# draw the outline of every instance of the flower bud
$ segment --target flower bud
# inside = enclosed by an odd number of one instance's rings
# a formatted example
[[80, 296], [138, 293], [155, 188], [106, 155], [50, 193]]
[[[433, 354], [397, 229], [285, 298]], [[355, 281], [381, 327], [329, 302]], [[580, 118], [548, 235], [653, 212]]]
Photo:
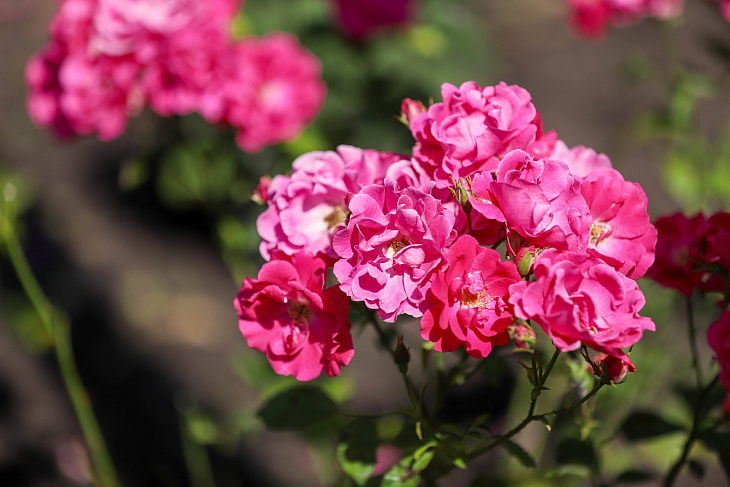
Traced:
[[399, 119], [404, 125], [409, 126], [411, 121], [417, 116], [427, 111], [426, 108], [422, 102], [407, 98], [403, 100], [401, 108], [401, 114]]
[[401, 373], [404, 374], [407, 372], [410, 359], [409, 349], [404, 345], [403, 339], [403, 335], [398, 335], [396, 347], [393, 353], [393, 357], [394, 361], [398, 366]]
[[529, 246], [525, 247], [521, 247], [517, 253], [515, 260], [517, 262], [518, 272], [523, 278], [528, 276], [532, 271], [533, 266], [540, 249], [534, 246]]
[[259, 182], [251, 198], [253, 201], [259, 204], [267, 204], [267, 196], [268, 188], [272, 180], [270, 176], [261, 176]]
[[593, 359], [593, 361], [598, 367], [602, 375], [607, 377], [614, 384], [619, 384], [625, 381], [629, 372], [633, 372], [636, 370], [634, 364], [629, 360], [623, 360], [617, 357], [609, 356], [601, 353], [596, 355]]
[[536, 340], [536, 333], [527, 322], [518, 319], [509, 329], [509, 334], [515, 345], [518, 349], [527, 350], [533, 350]]

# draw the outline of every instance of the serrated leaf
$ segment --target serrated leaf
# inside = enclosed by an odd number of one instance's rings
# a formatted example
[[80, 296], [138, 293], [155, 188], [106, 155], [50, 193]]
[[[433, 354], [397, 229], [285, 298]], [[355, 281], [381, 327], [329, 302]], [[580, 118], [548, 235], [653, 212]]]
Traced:
[[268, 429], [275, 431], [290, 430], [302, 430], [320, 423], [333, 417], [336, 411], [336, 404], [318, 388], [311, 386], [299, 386], [287, 390], [273, 397], [258, 413]]
[[624, 422], [620, 428], [621, 432], [628, 441], [638, 441], [653, 438], [678, 431], [682, 430], [681, 427], [666, 420], [651, 412], [645, 411], [639, 411], [631, 414]]
[[536, 468], [536, 462], [532, 457], [526, 450], [516, 443], [510, 440], [508, 440], [502, 444], [504, 450], [517, 460], [525, 467], [530, 468]]

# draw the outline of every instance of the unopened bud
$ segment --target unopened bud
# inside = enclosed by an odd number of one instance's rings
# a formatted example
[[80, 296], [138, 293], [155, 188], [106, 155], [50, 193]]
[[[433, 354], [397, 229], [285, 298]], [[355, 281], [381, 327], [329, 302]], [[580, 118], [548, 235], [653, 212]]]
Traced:
[[450, 189], [456, 200], [459, 205], [463, 207], [467, 207], [470, 203], [471, 185], [471, 180], [464, 178], [457, 179], [459, 180], [454, 179], [452, 180], [454, 184], [454, 188], [450, 188]]
[[272, 179], [268, 176], [261, 176], [259, 182], [259, 183], [251, 197], [252, 200], [259, 204], [266, 204], [268, 199], [267, 196], [268, 189]]
[[629, 372], [633, 372], [636, 370], [634, 364], [629, 360], [623, 360], [619, 358], [611, 356], [602, 353], [596, 355], [593, 359], [594, 364], [596, 364], [602, 376], [606, 376], [613, 384], [619, 384], [625, 381]]
[[396, 347], [393, 353], [393, 357], [394, 361], [398, 366], [401, 373], [404, 374], [407, 372], [410, 359], [410, 355], [409, 350], [404, 344], [403, 339], [403, 335], [398, 335]]
[[407, 98], [403, 100], [401, 107], [401, 114], [399, 118], [400, 121], [407, 126], [409, 126], [411, 121], [416, 117], [422, 113], [426, 112], [427, 108], [423, 104], [422, 102]]
[[533, 350], [536, 340], [536, 333], [524, 320], [517, 320], [515, 324], [509, 328], [509, 334], [515, 345], [518, 349], [527, 350]]
[[540, 249], [534, 246], [524, 246], [526, 247], [521, 247], [517, 254], [515, 259], [520, 276], [525, 277], [529, 276], [532, 271], [534, 264]]

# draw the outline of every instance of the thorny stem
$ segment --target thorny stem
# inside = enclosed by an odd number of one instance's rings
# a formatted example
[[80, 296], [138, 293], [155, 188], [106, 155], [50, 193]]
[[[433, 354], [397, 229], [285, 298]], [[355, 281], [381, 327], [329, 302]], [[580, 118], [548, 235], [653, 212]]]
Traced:
[[115, 468], [112, 462], [86, 390], [76, 368], [72, 347], [70, 323], [53, 308], [37, 281], [27, 261], [15, 229], [15, 188], [6, 185], [3, 192], [4, 202], [2, 237], [11, 263], [27, 296], [41, 320], [53, 346], [64, 384], [79, 422], [88, 449], [92, 464], [92, 482], [102, 487], [116, 487], [120, 485]]
[[694, 443], [701, 433], [699, 427], [703, 418], [701, 412], [705, 400], [714, 386], [719, 382], [719, 373], [696, 397], [693, 415], [694, 416], [691, 431], [686, 441], [680, 458], [673, 464], [666, 477], [663, 484], [664, 487], [671, 487], [678, 476], [682, 468], [687, 461], [690, 452]]

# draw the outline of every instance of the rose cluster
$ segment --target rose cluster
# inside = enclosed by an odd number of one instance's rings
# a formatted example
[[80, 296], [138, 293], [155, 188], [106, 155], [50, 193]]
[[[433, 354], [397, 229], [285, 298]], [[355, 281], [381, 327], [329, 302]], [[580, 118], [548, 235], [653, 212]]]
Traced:
[[[524, 346], [536, 336], [528, 323], [536, 323], [561, 351], [574, 351], [584, 345], [634, 370], [624, 349], [635, 344], [646, 330], [654, 330], [653, 321], [639, 315], [645, 298], [634, 280], [644, 275], [654, 259], [657, 232], [647, 214], [647, 197], [639, 184], [626, 181], [605, 156], [582, 146], [570, 148], [552, 132], [547, 132], [527, 90], [505, 83], [483, 88], [470, 81], [458, 86], [442, 85], [443, 101], [427, 106], [407, 98], [402, 104], [402, 117], [414, 137], [412, 156], [341, 146], [335, 151], [306, 153], [294, 161], [291, 174], [274, 177], [257, 191], [267, 207], [257, 221], [265, 263], [257, 280], [247, 278], [236, 301], [241, 331], [252, 347], [267, 354], [275, 370], [305, 380], [314, 377], [313, 369], [333, 374], [352, 357], [347, 311], [335, 311], [349, 300], [363, 303], [387, 323], [404, 314], [421, 319], [421, 336], [442, 353], [463, 347], [472, 357], [485, 358], [495, 346], [506, 345], [512, 337], [516, 346]], [[330, 266], [339, 284], [323, 289], [324, 279], [304, 283], [307, 268], [322, 272]], [[330, 296], [331, 305], [322, 307], [323, 296]]]
[[[730, 213], [719, 212], [707, 218], [701, 213], [691, 217], [677, 213], [657, 219], [658, 238], [655, 264], [650, 268], [648, 275], [661, 285], [674, 289], [688, 297], [695, 291], [721, 293], [726, 297], [721, 306], [726, 309], [730, 292]], [[724, 309], [718, 321], [708, 329], [708, 341], [721, 367], [721, 380], [726, 389], [730, 390], [730, 312]]]
[[319, 61], [300, 46], [294, 37], [281, 33], [274, 33], [261, 38], [232, 39], [229, 33], [233, 17], [240, 9], [242, 0], [60, 0], [58, 11], [49, 25], [51, 40], [43, 50], [32, 57], [26, 68], [26, 81], [29, 90], [28, 107], [31, 118], [39, 126], [49, 126], [60, 136], [96, 133], [101, 140], [111, 140], [123, 133], [128, 117], [138, 113], [146, 104], [162, 116], [180, 115], [197, 112], [210, 122], [230, 125], [237, 130], [237, 141], [244, 150], [255, 151], [267, 145], [293, 137], [316, 115], [324, 99], [325, 87], [320, 77]]

